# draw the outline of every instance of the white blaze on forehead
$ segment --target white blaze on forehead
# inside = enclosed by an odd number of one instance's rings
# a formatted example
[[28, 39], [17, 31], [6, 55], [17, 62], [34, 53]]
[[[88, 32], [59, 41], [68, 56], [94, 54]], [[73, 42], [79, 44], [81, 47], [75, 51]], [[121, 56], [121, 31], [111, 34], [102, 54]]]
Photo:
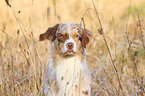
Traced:
[[60, 25], [59, 23], [58, 32], [58, 33], [62, 31], [63, 32], [67, 32], [65, 33], [71, 34], [71, 32], [79, 30], [78, 29], [78, 28], [77, 24], [71, 23], [61, 23]]

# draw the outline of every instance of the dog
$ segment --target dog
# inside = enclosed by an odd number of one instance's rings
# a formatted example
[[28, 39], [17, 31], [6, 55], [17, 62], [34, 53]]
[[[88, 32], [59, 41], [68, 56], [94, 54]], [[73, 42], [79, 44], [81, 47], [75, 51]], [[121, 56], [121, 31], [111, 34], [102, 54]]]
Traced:
[[90, 96], [91, 94], [91, 73], [89, 69], [86, 61], [85, 50], [86, 46], [89, 42], [91, 38], [92, 34], [91, 32], [84, 28], [82, 28], [78, 25], [80, 24], [70, 23], [59, 23], [61, 24], [56, 24], [55, 26], [48, 28], [48, 29], [45, 33], [41, 34], [40, 33], [39, 39], [40, 41], [49, 40], [51, 41], [51, 46], [49, 54], [49, 58], [45, 73], [43, 82], [42, 86], [43, 92], [43, 96]]

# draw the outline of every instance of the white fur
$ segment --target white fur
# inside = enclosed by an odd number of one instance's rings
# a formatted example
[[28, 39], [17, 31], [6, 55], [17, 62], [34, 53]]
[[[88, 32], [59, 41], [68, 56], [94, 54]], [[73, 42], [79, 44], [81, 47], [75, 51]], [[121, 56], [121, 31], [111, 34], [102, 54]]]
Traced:
[[[83, 66], [83, 62], [82, 62], [78, 59], [74, 57], [71, 57], [71, 58], [64, 60], [58, 63], [58, 66], [56, 68], [56, 80], [58, 83], [58, 85], [61, 90], [59, 91], [58, 96], [61, 94], [63, 96], [66, 94], [66, 96], [72, 96], [73, 93], [73, 89], [76, 83], [79, 82], [80, 77], [84, 70], [85, 70]], [[64, 80], [61, 80], [62, 76]]]

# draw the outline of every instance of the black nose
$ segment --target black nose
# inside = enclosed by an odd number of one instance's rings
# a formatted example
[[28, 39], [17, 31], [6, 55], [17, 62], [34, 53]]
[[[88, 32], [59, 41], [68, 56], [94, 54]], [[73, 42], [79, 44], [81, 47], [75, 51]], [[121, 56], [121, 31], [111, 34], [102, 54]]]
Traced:
[[72, 49], [74, 47], [74, 43], [70, 42], [68, 43], [66, 44], [68, 45], [66, 45], [68, 49]]

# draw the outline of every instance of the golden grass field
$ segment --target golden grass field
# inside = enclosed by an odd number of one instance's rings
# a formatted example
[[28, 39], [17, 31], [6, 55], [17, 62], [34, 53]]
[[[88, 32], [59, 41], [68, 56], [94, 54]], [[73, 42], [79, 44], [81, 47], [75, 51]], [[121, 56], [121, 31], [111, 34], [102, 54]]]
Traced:
[[[39, 42], [39, 34], [45, 32], [47, 28], [56, 24], [57, 23], [69, 22], [74, 23], [80, 23], [83, 15], [85, 27], [93, 33], [93, 37], [90, 43], [87, 47], [87, 57], [90, 69], [92, 73], [93, 80], [92, 81], [92, 96], [145, 96], [145, 0], [93, 0], [97, 10], [98, 16], [93, 5], [92, 0], [9, 0], [10, 8], [5, 1], [6, 0], [1, 0], [0, 3], [0, 96], [28, 96], [32, 95], [41, 96], [42, 94], [42, 85], [44, 70], [47, 63], [50, 43], [47, 40], [43, 42]], [[96, 30], [100, 28], [100, 25], [97, 16], [100, 18], [103, 30], [103, 34], [99, 34], [101, 32]], [[87, 12], [85, 11], [90, 8]]]

